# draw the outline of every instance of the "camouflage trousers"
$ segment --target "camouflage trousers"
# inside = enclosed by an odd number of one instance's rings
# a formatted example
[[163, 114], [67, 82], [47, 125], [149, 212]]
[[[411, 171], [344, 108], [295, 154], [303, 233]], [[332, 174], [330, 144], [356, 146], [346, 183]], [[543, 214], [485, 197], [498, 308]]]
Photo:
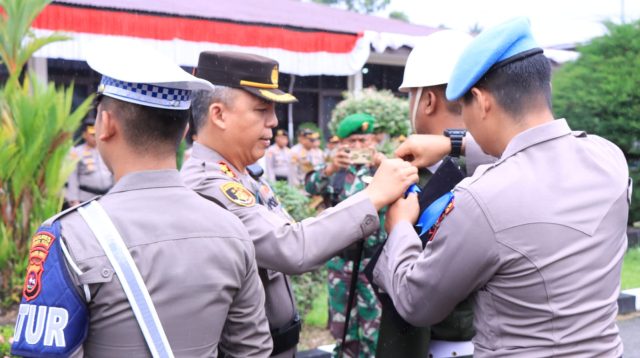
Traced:
[[369, 260], [362, 260], [355, 294], [356, 298], [352, 306], [346, 338], [346, 342], [342, 342], [346, 310], [353, 264], [353, 261], [347, 261], [339, 257], [335, 257], [327, 263], [328, 273], [329, 303], [329, 324], [330, 332], [337, 342], [332, 357], [339, 357], [340, 349], [344, 348], [343, 357], [361, 358], [374, 357], [378, 338], [381, 312], [381, 306], [370, 284], [362, 272]]

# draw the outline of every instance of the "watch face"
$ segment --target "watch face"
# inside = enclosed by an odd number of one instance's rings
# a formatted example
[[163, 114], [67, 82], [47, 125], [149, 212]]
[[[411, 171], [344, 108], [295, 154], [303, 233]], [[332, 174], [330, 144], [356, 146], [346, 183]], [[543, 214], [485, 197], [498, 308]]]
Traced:
[[444, 133], [445, 136], [450, 137], [464, 137], [466, 134], [466, 130], [464, 129], [446, 129]]

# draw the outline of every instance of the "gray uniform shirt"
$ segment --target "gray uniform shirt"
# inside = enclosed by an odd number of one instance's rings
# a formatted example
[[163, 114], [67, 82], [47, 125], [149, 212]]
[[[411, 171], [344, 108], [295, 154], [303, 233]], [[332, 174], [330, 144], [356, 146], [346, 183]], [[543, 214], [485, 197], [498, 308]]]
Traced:
[[85, 144], [72, 148], [71, 157], [78, 160], [76, 167], [68, 179], [66, 194], [67, 201], [86, 201], [100, 194], [92, 191], [108, 191], [113, 185], [113, 176], [98, 152], [97, 148], [92, 148]]
[[280, 148], [277, 144], [273, 144], [266, 150], [266, 172], [268, 180], [275, 183], [276, 176], [285, 177], [287, 178], [289, 183], [293, 182], [290, 178], [292, 164], [291, 151], [288, 147]]
[[[271, 342], [264, 310], [264, 294], [255, 263], [254, 248], [246, 230], [235, 216], [202, 198], [184, 186], [176, 170], [134, 172], [120, 179], [110, 192], [99, 200], [124, 240], [143, 278], [174, 353], [178, 357], [216, 357], [219, 342], [234, 357], [267, 357], [271, 350]], [[82, 271], [81, 275], [68, 270], [78, 285], [88, 284], [92, 295], [88, 307], [90, 311], [90, 328], [84, 347], [84, 355], [91, 357], [145, 357], [150, 355], [142, 334], [118, 279], [98, 242], [81, 216], [75, 211], [60, 218], [62, 239], [69, 249], [72, 258]]]
[[[271, 328], [279, 328], [291, 321], [296, 313], [292, 291], [285, 274], [298, 274], [313, 270], [319, 267], [338, 252], [352, 243], [375, 232], [379, 226], [379, 219], [375, 208], [365, 193], [357, 194], [333, 208], [328, 209], [318, 216], [295, 223], [277, 200], [267, 183], [256, 181], [245, 173], [241, 173], [216, 152], [196, 142], [193, 147], [192, 157], [182, 166], [181, 173], [187, 186], [219, 202], [240, 219], [248, 230], [256, 248], [256, 257], [259, 267], [263, 269], [261, 275], [266, 294], [266, 312]], [[253, 201], [242, 193], [238, 193], [237, 199], [232, 199], [225, 192], [237, 189], [237, 185], [241, 185], [254, 196]], [[292, 356], [293, 352], [286, 352], [281, 356]]]
[[306, 174], [310, 172], [320, 165], [324, 163], [324, 153], [318, 148], [314, 148], [307, 150], [302, 144], [298, 143], [291, 148], [290, 152], [292, 164], [291, 184], [297, 186], [304, 185]]
[[454, 191], [454, 207], [443, 220], [436, 235], [423, 251], [411, 224], [403, 222], [394, 228], [374, 272], [375, 282], [390, 294], [400, 314], [408, 321], [416, 325], [434, 324], [447, 315], [455, 305], [470, 294], [474, 297], [475, 357], [571, 356], [616, 357], [622, 355], [622, 345], [615, 322], [622, 258], [626, 249], [626, 225], [628, 213], [628, 169], [622, 152], [614, 145], [600, 137], [572, 132], [564, 120], [557, 120], [520, 133], [509, 144], [498, 162], [479, 167], [473, 177], [463, 180]]

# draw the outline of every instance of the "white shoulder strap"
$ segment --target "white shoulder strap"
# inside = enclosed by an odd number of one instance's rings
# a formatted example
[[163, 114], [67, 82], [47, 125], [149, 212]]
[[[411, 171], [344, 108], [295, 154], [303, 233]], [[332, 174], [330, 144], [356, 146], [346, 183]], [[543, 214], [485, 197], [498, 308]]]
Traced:
[[150, 296], [142, 278], [128, 250], [115, 226], [98, 201], [93, 201], [77, 210], [94, 233], [116, 273], [127, 297], [153, 357], [170, 358], [174, 357], [166, 335], [163, 329]]

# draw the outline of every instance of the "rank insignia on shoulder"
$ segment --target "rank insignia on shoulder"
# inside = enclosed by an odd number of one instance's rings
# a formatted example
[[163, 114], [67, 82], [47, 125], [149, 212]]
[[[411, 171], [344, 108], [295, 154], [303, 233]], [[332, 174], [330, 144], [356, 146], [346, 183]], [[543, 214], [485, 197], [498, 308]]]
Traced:
[[241, 184], [236, 182], [229, 182], [222, 185], [221, 188], [222, 192], [229, 200], [238, 205], [248, 207], [255, 205], [256, 200], [254, 195], [247, 189]]
[[237, 175], [235, 173], [229, 166], [226, 162], [221, 161], [221, 162], [218, 163], [222, 172], [233, 179], [238, 179]]

